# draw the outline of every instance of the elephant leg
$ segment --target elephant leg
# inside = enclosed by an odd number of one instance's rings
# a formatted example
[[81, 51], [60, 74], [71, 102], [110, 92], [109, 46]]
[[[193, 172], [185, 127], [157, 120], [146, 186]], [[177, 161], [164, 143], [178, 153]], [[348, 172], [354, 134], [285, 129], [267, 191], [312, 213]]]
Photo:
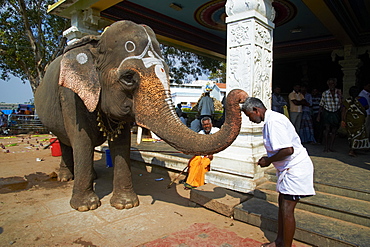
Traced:
[[111, 200], [110, 199], [111, 206], [117, 209], [128, 209], [139, 205], [139, 200], [133, 188], [132, 181], [132, 177], [130, 163], [130, 153], [131, 137], [130, 128], [129, 124], [126, 124], [122, 134], [117, 138], [113, 141], [109, 141], [109, 145], [114, 165], [113, 192]]
[[72, 196], [70, 203], [71, 207], [79, 211], [84, 211], [93, 210], [99, 207], [101, 204], [99, 197], [95, 193], [93, 189], [93, 181], [95, 176], [95, 172], [93, 166], [93, 148], [91, 144], [79, 143], [78, 146], [82, 145], [87, 148], [82, 148], [78, 149], [74, 148], [74, 184]]
[[58, 181], [64, 182], [68, 181], [73, 180], [74, 174], [74, 170], [73, 153], [73, 148], [65, 145], [66, 144], [60, 143], [61, 151], [62, 151], [62, 155], [59, 172], [58, 177]]

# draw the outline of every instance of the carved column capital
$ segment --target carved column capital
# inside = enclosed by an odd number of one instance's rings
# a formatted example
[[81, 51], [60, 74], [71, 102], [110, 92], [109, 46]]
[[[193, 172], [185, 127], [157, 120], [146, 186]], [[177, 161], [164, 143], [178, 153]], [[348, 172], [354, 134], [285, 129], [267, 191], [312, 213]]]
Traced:
[[349, 95], [349, 88], [357, 84], [357, 76], [356, 76], [358, 69], [361, 65], [362, 63], [361, 59], [358, 58], [358, 48], [351, 45], [346, 45], [348, 46], [344, 46], [343, 50], [339, 50], [333, 51], [332, 56], [333, 57], [335, 57], [335, 55], [339, 55], [343, 56], [343, 60], [338, 61], [339, 65], [341, 65], [343, 73], [343, 94], [346, 99]]
[[272, 5], [273, 0], [227, 0], [225, 7], [225, 11], [228, 17], [230, 17], [241, 14], [245, 12], [251, 11], [255, 11], [257, 12], [268, 19], [268, 20], [273, 21], [275, 18], [276, 13]]
[[71, 44], [77, 40], [87, 35], [99, 35], [98, 30], [110, 24], [108, 22], [103, 20], [100, 16], [100, 12], [91, 8], [87, 8], [89, 9], [83, 10], [73, 11], [71, 17], [71, 27], [64, 31], [63, 34], [68, 40], [68, 44]]
[[347, 59], [339, 61], [340, 66], [341, 64], [342, 70], [351, 69], [358, 69], [358, 68], [362, 63], [361, 59], [355, 58], [351, 58], [353, 59]]
[[355, 59], [360, 55], [362, 55], [370, 51], [370, 46], [367, 46], [355, 47], [351, 45], [347, 45], [342, 48], [344, 49], [339, 49], [333, 50], [331, 54], [332, 58], [332, 62], [336, 60], [336, 56], [342, 57], [345, 59], [343, 60], [351, 59]]

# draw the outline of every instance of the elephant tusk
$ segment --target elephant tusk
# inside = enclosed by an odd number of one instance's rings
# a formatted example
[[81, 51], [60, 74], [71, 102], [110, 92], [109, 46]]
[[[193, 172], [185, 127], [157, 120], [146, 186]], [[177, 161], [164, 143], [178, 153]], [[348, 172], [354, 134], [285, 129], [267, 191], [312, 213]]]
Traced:
[[142, 135], [142, 127], [138, 126], [137, 135], [137, 144], [139, 145], [141, 143]]

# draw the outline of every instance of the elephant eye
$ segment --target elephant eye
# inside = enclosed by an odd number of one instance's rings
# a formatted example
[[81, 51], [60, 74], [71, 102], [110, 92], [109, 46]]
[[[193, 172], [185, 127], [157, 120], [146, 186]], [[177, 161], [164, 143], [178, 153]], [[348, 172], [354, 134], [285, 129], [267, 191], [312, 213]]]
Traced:
[[120, 75], [119, 80], [123, 85], [126, 90], [132, 90], [136, 87], [139, 80], [139, 76], [135, 71], [131, 70], [126, 70]]
[[129, 73], [128, 73], [123, 77], [126, 78], [124, 79], [128, 81], [132, 79], [133, 78], [133, 74]]

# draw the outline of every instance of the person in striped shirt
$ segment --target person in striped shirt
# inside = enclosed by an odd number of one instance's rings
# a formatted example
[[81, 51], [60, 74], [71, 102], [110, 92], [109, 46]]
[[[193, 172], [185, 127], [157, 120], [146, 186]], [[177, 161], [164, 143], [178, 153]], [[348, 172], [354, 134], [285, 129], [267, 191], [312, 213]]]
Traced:
[[316, 120], [320, 122], [321, 119], [324, 128], [323, 135], [324, 148], [324, 152], [334, 152], [333, 146], [334, 144], [337, 131], [340, 126], [341, 120], [342, 98], [342, 94], [340, 89], [336, 88], [337, 84], [337, 78], [329, 78], [327, 82], [329, 89], [323, 92], [320, 103], [319, 113]]

